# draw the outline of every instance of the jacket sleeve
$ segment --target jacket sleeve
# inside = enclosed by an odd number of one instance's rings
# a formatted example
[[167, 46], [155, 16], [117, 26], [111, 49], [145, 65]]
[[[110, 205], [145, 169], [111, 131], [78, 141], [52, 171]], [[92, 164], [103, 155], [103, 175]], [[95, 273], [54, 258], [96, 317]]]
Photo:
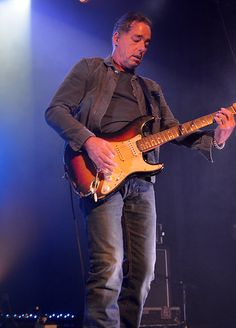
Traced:
[[[213, 139], [214, 131], [206, 130], [199, 130], [183, 138], [181, 137], [171, 142], [178, 145], [183, 145], [192, 149], [198, 150], [206, 158], [213, 163], [212, 153], [213, 143]], [[179, 124], [179, 122], [174, 116], [166, 102], [161, 89], [159, 86], [159, 105], [161, 116], [161, 130], [164, 130]]]
[[83, 143], [91, 136], [95, 135], [90, 131], [82, 124], [74, 118], [75, 113], [78, 108], [80, 103], [84, 96], [86, 91], [86, 84], [88, 80], [89, 76], [89, 69], [87, 64], [86, 59], [82, 59], [80, 62], [75, 65], [66, 77], [58, 89], [45, 113], [45, 117], [48, 124], [67, 142], [68, 142], [72, 149], [76, 151], [80, 149], [83, 145]]
[[213, 162], [213, 154], [212, 156], [213, 150], [212, 152], [213, 146], [213, 139], [214, 131], [212, 130], [206, 130], [208, 131], [203, 130], [199, 130], [185, 137], [181, 137], [171, 142], [179, 145], [183, 145], [189, 148], [194, 149], [200, 151], [201, 154], [210, 161]]

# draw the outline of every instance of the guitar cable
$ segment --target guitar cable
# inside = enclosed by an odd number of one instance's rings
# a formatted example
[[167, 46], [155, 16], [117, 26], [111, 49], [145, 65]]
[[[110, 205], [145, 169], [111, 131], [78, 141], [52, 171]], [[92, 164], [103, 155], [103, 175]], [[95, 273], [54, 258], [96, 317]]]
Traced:
[[83, 291], [85, 287], [85, 271], [83, 254], [82, 249], [82, 245], [80, 236], [81, 228], [79, 225], [79, 222], [78, 217], [76, 214], [74, 203], [74, 200], [72, 187], [70, 181], [68, 180], [70, 195], [71, 208], [72, 212], [72, 217], [74, 222], [75, 228], [75, 233], [76, 239], [79, 255], [80, 267], [83, 285]]

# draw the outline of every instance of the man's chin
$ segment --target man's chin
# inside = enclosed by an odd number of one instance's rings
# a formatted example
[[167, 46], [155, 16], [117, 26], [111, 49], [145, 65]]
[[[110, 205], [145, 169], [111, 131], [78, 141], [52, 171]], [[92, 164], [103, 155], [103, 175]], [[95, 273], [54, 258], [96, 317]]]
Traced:
[[136, 62], [138, 61], [133, 61], [129, 63], [129, 67], [127, 68], [132, 69], [134, 69], [140, 65], [141, 63], [141, 61]]
[[124, 64], [123, 69], [128, 70], [133, 70], [139, 66], [141, 62], [142, 61], [131, 60], [129, 61], [127, 61], [125, 65]]

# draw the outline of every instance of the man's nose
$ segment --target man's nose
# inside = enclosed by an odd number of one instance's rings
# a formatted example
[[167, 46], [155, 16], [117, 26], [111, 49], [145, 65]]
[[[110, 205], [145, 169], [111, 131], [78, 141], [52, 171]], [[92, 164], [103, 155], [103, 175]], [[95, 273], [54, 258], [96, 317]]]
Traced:
[[144, 41], [141, 41], [140, 43], [140, 47], [139, 48], [140, 52], [145, 52], [147, 49], [146, 45]]

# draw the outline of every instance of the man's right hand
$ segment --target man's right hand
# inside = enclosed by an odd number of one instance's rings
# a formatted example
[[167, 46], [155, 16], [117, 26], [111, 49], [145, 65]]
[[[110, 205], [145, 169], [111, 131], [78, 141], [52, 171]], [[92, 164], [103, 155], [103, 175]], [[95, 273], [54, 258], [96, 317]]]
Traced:
[[90, 158], [95, 164], [98, 170], [105, 174], [110, 174], [117, 165], [114, 161], [115, 152], [110, 143], [107, 141], [101, 138], [92, 136], [87, 139], [84, 144], [84, 147]]

